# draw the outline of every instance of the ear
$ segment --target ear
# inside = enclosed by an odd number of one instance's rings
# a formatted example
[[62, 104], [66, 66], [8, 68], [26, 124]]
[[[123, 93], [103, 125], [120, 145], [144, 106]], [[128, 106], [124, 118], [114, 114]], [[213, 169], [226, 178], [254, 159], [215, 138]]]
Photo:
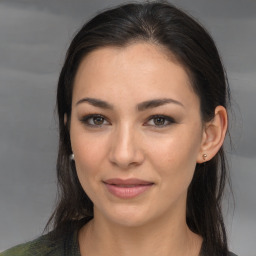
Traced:
[[67, 114], [65, 112], [64, 117], [64, 124], [66, 127], [67, 123]]
[[65, 125], [69, 132], [70, 130], [70, 121], [67, 114], [66, 112], [64, 115], [64, 127]]
[[224, 106], [217, 106], [215, 110], [215, 115], [213, 119], [204, 125], [204, 127], [201, 146], [200, 149], [197, 159], [197, 163], [203, 163], [203, 162], [211, 160], [217, 153], [223, 144], [225, 137], [227, 129], [228, 123], [227, 112]]

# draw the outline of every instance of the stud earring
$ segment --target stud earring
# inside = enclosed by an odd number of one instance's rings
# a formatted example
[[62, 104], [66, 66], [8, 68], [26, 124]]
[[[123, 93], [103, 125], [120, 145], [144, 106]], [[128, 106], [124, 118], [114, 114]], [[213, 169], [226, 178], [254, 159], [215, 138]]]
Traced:
[[71, 161], [74, 160], [75, 160], [73, 152], [69, 157]]
[[206, 160], [207, 154], [203, 154], [202, 156], [204, 160]]

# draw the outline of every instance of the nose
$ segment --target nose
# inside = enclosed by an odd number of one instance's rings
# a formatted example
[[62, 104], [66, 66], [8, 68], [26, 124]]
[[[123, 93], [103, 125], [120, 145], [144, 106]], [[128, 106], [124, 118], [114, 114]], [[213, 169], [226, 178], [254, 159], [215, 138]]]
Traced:
[[111, 163], [117, 166], [122, 169], [128, 169], [132, 167], [140, 165], [144, 160], [144, 156], [142, 148], [142, 143], [140, 137], [132, 127], [124, 126], [118, 129], [113, 133], [111, 147], [109, 154], [109, 158]]

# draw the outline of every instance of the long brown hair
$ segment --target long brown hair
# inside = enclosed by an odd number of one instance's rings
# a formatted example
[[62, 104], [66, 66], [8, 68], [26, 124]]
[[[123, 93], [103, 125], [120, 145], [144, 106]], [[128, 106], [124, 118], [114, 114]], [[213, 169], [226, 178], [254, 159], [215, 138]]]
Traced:
[[[99, 14], [84, 25], [75, 36], [69, 47], [63, 67], [60, 74], [57, 93], [57, 106], [59, 121], [59, 148], [57, 164], [57, 171], [59, 194], [57, 206], [46, 227], [51, 225], [55, 231], [62, 230], [73, 225], [77, 221], [83, 219], [85, 223], [93, 217], [93, 204], [82, 188], [77, 176], [74, 163], [70, 162], [71, 146], [69, 132], [69, 125], [64, 125], [64, 117], [65, 113], [69, 122], [71, 110], [73, 82], [80, 62], [87, 54], [98, 48], [108, 46], [117, 46], [122, 47], [134, 41], [142, 41], [154, 43], [164, 47], [176, 56], [177, 60], [188, 70], [193, 88], [200, 99], [202, 122], [210, 121], [214, 116], [215, 108], [219, 105], [227, 107], [230, 98], [229, 89], [224, 68], [214, 42], [211, 37], [202, 26], [187, 14], [167, 2], [157, 1], [156, 2], [136, 3], [122, 5], [105, 11]], [[207, 255], [212, 256], [220, 255], [224, 256], [228, 255], [228, 250], [226, 234], [221, 207], [221, 201], [227, 178], [227, 168], [224, 150], [222, 146], [214, 158], [203, 164], [197, 164], [192, 182], [189, 187], [188, 192], [186, 213], [187, 223], [191, 230], [203, 237]]]

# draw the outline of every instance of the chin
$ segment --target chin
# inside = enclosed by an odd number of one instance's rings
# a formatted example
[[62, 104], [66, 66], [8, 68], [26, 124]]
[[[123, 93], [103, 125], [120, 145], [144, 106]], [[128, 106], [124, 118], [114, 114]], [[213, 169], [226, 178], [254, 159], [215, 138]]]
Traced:
[[112, 211], [108, 214], [108, 217], [112, 223], [126, 227], [138, 227], [143, 225], [149, 221], [148, 218], [149, 217], [147, 211], [143, 211], [142, 209], [138, 209], [138, 207], [130, 206], [132, 207], [118, 207], [118, 209], [112, 209]]

